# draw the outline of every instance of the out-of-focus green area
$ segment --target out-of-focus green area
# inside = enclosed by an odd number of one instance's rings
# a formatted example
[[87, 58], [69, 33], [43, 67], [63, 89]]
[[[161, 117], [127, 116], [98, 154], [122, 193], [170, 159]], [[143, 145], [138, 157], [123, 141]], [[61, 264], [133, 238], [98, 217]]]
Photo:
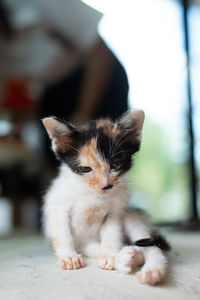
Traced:
[[179, 163], [172, 157], [172, 153], [169, 151], [171, 140], [167, 135], [164, 129], [163, 129], [158, 125], [149, 120], [147, 120], [144, 127], [142, 144], [141, 149], [134, 159], [134, 166], [130, 173], [131, 188], [132, 192], [131, 206], [138, 207], [147, 210], [154, 222], [180, 221], [186, 219], [189, 215], [189, 201], [188, 178], [186, 162]]

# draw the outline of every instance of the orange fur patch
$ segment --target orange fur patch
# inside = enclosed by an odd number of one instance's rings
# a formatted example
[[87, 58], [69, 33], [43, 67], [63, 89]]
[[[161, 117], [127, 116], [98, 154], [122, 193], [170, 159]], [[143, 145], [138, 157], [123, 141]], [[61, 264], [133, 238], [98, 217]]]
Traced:
[[103, 217], [102, 210], [100, 206], [94, 206], [92, 207], [88, 209], [87, 208], [86, 215], [86, 223], [89, 227], [90, 226], [96, 222], [100, 217]]
[[98, 128], [102, 128], [105, 135], [109, 136], [110, 138], [114, 138], [119, 132], [117, 125], [118, 124], [113, 123], [110, 119], [101, 119], [97, 121], [97, 123], [96, 127]]
[[144, 273], [146, 274], [142, 274], [142, 272], [138, 272], [137, 275], [137, 277], [140, 282], [141, 283], [146, 284], [155, 285], [161, 282], [163, 279], [165, 275], [165, 271], [164, 273], [163, 270], [159, 269], [151, 269], [153, 270], [148, 270]]
[[88, 166], [92, 168], [92, 172], [87, 173], [83, 175], [83, 178], [89, 186], [95, 189], [102, 189], [106, 186], [110, 184], [117, 184], [119, 179], [117, 175], [111, 175], [110, 172], [110, 168], [109, 164], [100, 157], [97, 151], [97, 142], [95, 138], [92, 138], [90, 142], [82, 147], [80, 150], [80, 155], [79, 159], [82, 166]]
[[112, 184], [117, 184], [119, 180], [118, 175], [115, 175], [112, 179]]
[[118, 183], [117, 182], [118, 178], [115, 176], [111, 181], [110, 174], [109, 164], [101, 159], [97, 152], [97, 143], [95, 138], [93, 138], [89, 143], [83, 146], [80, 150], [80, 164], [83, 166], [87, 166], [91, 167], [93, 171], [92, 172], [87, 174], [86, 172], [83, 177], [84, 179], [90, 187], [97, 189], [101, 189], [110, 184]]
[[100, 186], [101, 180], [97, 175], [95, 176], [91, 177], [93, 178], [85, 176], [89, 185], [93, 187], [98, 187], [99, 184]]
[[56, 251], [59, 246], [59, 242], [58, 242], [57, 238], [53, 238], [52, 241], [52, 243], [54, 251]]
[[100, 252], [99, 261], [99, 265], [101, 269], [107, 270], [111, 271], [109, 270], [114, 270], [115, 268], [115, 260], [116, 260], [114, 256], [108, 256], [104, 254], [101, 254]]
[[90, 143], [82, 147], [82, 149], [80, 149], [80, 161], [81, 165], [86, 166], [90, 166], [93, 170], [94, 171], [92, 175], [90, 174], [86, 174], [85, 173], [84, 178], [90, 186], [94, 188], [98, 188], [98, 186], [100, 186], [103, 179], [103, 175], [104, 169], [107, 164], [101, 160], [97, 153], [97, 148], [96, 139], [93, 138], [90, 142]]
[[91, 139], [90, 143], [83, 146], [80, 150], [80, 160], [81, 164], [85, 166], [89, 166], [96, 169], [100, 169], [101, 167], [100, 159], [99, 158], [96, 151], [97, 147], [97, 143], [95, 138]]

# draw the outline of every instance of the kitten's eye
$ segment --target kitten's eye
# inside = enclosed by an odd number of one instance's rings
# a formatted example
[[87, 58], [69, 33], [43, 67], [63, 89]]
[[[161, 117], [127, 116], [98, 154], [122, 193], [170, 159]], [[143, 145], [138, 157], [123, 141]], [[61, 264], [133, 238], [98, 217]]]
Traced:
[[84, 173], [88, 173], [92, 171], [92, 168], [88, 166], [83, 166], [85, 167], [80, 166], [80, 167], [75, 168], [77, 169], [73, 169], [73, 172], [77, 174], [82, 175]]
[[88, 173], [92, 171], [92, 168], [88, 166], [83, 166], [85, 167], [80, 167], [80, 172], [84, 173]]
[[88, 173], [92, 171], [92, 168], [91, 168], [87, 166], [85, 167], [78, 167], [78, 168], [73, 170], [73, 172], [80, 175], [84, 173]]

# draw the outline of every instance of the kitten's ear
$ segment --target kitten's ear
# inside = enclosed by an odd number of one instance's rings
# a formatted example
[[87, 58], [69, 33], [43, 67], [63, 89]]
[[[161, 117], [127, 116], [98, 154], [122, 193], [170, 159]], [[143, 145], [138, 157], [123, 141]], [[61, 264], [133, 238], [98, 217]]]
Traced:
[[131, 143], [136, 144], [137, 142], [138, 146], [140, 146], [142, 135], [142, 130], [145, 117], [144, 111], [140, 110], [134, 110], [136, 111], [131, 111], [122, 116], [118, 123], [120, 127], [123, 131], [124, 129], [127, 136], [127, 137]]
[[74, 140], [74, 136], [78, 133], [74, 127], [71, 124], [65, 123], [56, 119], [55, 117], [49, 117], [42, 119], [43, 124], [46, 129], [48, 134], [52, 141], [52, 148], [54, 152], [64, 152], [70, 148], [70, 145], [72, 145]]

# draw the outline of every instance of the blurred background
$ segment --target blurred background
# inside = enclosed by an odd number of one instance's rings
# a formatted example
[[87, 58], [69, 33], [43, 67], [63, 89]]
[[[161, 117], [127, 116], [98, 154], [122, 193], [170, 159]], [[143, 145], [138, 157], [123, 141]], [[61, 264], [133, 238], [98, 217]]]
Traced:
[[169, 226], [195, 230], [199, 228], [198, 216], [200, 212], [199, 191], [200, 161], [200, 37], [200, 1], [156, 0], [81, 0], [0, 0], [0, 235], [4, 236], [18, 230], [40, 230], [42, 198], [52, 178], [56, 176], [58, 163], [50, 152], [50, 144], [39, 120], [44, 116], [53, 115], [76, 123], [92, 118], [103, 117], [108, 115], [115, 120], [128, 109], [139, 108], [144, 109], [146, 116], [141, 151], [137, 154], [134, 166], [130, 174], [132, 193], [131, 206], [146, 209], [154, 223]]

